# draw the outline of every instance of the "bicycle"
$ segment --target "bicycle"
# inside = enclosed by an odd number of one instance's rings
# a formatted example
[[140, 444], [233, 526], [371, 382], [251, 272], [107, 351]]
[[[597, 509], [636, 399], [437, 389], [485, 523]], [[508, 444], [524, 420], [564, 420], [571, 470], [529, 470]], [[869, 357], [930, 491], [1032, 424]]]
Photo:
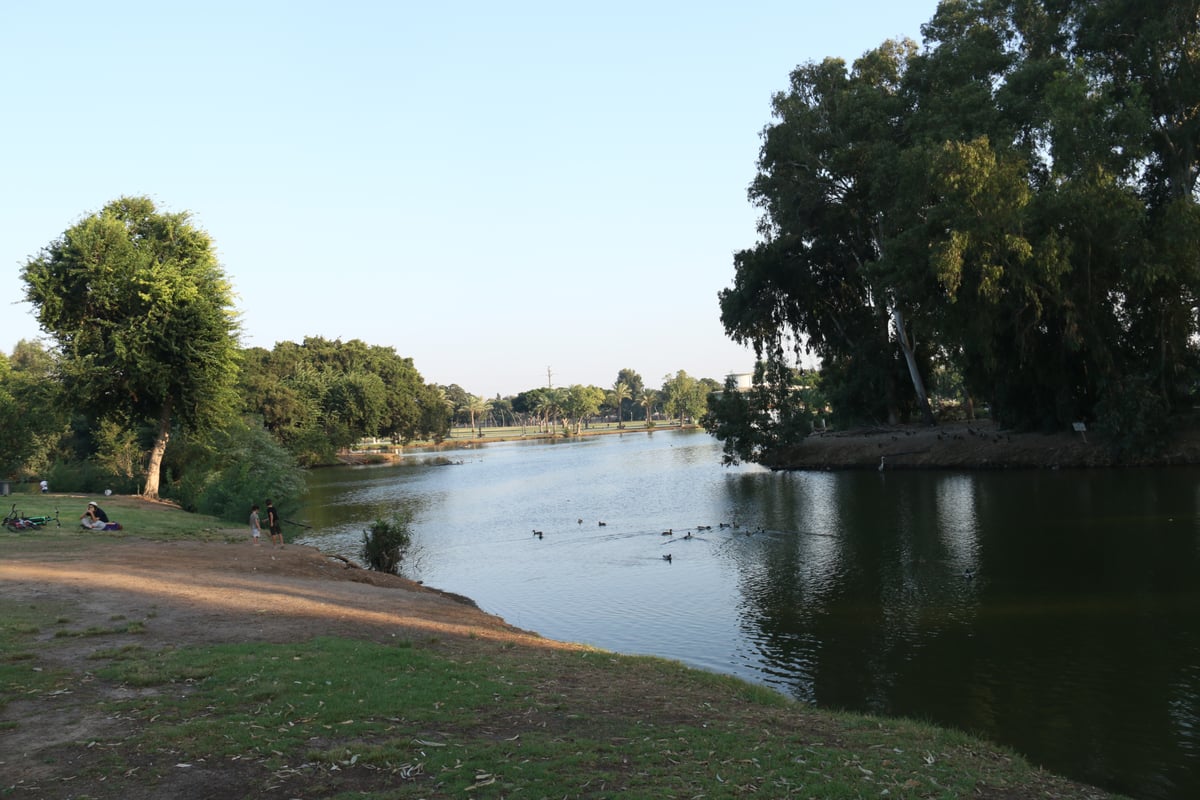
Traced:
[[39, 529], [52, 522], [61, 527], [58, 508], [52, 517], [48, 515], [28, 517], [19, 513], [14, 502], [8, 515], [0, 522], [4, 527], [13, 532], [27, 531]]
[[52, 522], [54, 522], [57, 527], [61, 527], [61, 523], [59, 519], [59, 511], [56, 507], [53, 516], [47, 515], [26, 517], [27, 520], [39, 527], [45, 526]]

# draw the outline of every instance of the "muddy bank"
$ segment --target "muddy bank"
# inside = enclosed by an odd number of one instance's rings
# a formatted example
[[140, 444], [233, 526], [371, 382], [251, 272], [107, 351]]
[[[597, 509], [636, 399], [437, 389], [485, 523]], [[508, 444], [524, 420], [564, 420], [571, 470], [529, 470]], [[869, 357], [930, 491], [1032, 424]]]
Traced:
[[918, 425], [884, 426], [812, 434], [797, 446], [774, 454], [765, 465], [778, 470], [898, 469], [1045, 469], [1183, 465], [1200, 463], [1200, 431], [1193, 429], [1179, 431], [1174, 441], [1158, 457], [1132, 462], [1119, 462], [1104, 437], [1094, 432], [1061, 432], [1050, 434], [1007, 430], [990, 421], [945, 423], [931, 428]]

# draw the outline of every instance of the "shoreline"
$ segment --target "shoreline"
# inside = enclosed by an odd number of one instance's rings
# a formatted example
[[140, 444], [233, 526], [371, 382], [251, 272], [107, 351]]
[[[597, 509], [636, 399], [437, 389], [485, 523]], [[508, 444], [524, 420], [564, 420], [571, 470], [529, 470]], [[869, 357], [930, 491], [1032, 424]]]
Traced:
[[[1200, 464], [1200, 428], [1178, 428], [1168, 446], [1156, 456], [1125, 460], [1118, 459], [1102, 434], [1087, 431], [1043, 433], [1005, 429], [990, 420], [944, 422], [932, 427], [916, 424], [884, 425], [814, 432], [794, 446], [764, 455], [761, 465], [775, 471], [891, 470], [935, 470], [1082, 469], [1188, 466]], [[704, 431], [700, 425], [666, 424], [652, 427], [591, 429], [567, 437], [556, 431], [455, 439], [339, 453], [336, 463], [323, 466], [359, 466], [394, 463], [422, 453], [472, 449], [480, 445], [520, 441], [567, 441], [598, 436]]]
[[[75, 797], [82, 775], [102, 797], [130, 800], [230, 796], [267, 791], [288, 780], [287, 797], [396, 791], [401, 784], [387, 762], [347, 760], [350, 753], [396, 752], [394, 764], [429, 762], [428, 774], [407, 773], [414, 792], [430, 798], [460, 795], [480, 775], [498, 775], [507, 789], [588, 786], [596, 769], [579, 763], [578, 752], [618, 744], [622, 759], [604, 773], [614, 793], [623, 788], [651, 797], [677, 793], [680, 781], [711, 774], [713, 752], [721, 752], [720, 774], [750, 787], [793, 778], [797, 743], [827, 774], [828, 788], [867, 780], [864, 788], [905, 787], [897, 796], [926, 795], [927, 752], [938, 753], [937, 784], [950, 780], [971, 793], [1021, 800], [1048, 797], [1097, 800], [1117, 795], [1031, 767], [1000, 746], [899, 719], [864, 718], [810, 709], [745, 682], [653, 658], [628, 656], [542, 637], [441, 592], [396, 576], [345, 567], [311, 546], [254, 547], [241, 528], [197, 529], [205, 538], [148, 539], [126, 532], [96, 535], [57, 529], [36, 536], [12, 535], [0, 564], [0, 605], [24, 615], [16, 634], [29, 655], [18, 662], [48, 682], [34, 695], [24, 688], [0, 709], [0, 750], [7, 788], [33, 790], [46, 797]], [[327, 671], [271, 684], [293, 662], [310, 661], [312, 670], [330, 669], [322, 638], [374, 643], [427, 698], [456, 685], [469, 686], [497, 674], [518, 688], [509, 699], [490, 695], [472, 712], [460, 715], [455, 703], [429, 711], [397, 703], [349, 721], [345, 711], [324, 713], [312, 700]], [[196, 725], [217, 716], [231, 733], [248, 724], [239, 706], [189, 699], [222, 689], [192, 678], [134, 685], [104, 674], [116, 664], [143, 663], [150, 674], [168, 654], [208, 652], [214, 645], [247, 644], [252, 673], [233, 689], [269, 693], [288, 724], [254, 726], [261, 748], [231, 757], [216, 739], [203, 747], [176, 730], [175, 721], [201, 709]], [[129, 512], [144, 510], [141, 528], [152, 529], [152, 516], [187, 512], [122, 496], [112, 504]], [[537, 784], [514, 767], [514, 750], [525, 746], [552, 776]], [[275, 745], [270, 739], [288, 733], [294, 721], [323, 744]], [[378, 673], [378, 681], [353, 687], [379, 697], [395, 696], [394, 674]], [[296, 644], [295, 655], [278, 662], [272, 646]], [[451, 759], [441, 762], [432, 741], [452, 743]], [[456, 772], [464, 752], [475, 771]], [[437, 668], [405, 672], [409, 660]], [[113, 713], [133, 697], [136, 713]], [[664, 746], [674, 749], [669, 767], [661, 764]], [[705, 793], [700, 781], [688, 793]], [[731, 734], [740, 748], [729, 751]], [[579, 796], [609, 796], [604, 790]]]
[[1102, 435], [1091, 432], [1020, 432], [1002, 428], [990, 420], [943, 423], [933, 427], [911, 424], [814, 433], [797, 445], [769, 455], [762, 464], [776, 471], [809, 470], [953, 470], [984, 471], [1014, 469], [1078, 469], [1186, 466], [1200, 464], [1200, 430], [1182, 429], [1161, 453], [1153, 457], [1125, 460], [1118, 459]]
[[397, 462], [406, 457], [428, 451], [433, 452], [445, 450], [472, 449], [477, 446], [500, 443], [528, 441], [567, 441], [601, 436], [635, 434], [653, 434], [657, 432], [704, 431], [701, 426], [694, 424], [681, 425], [664, 423], [653, 427], [588, 429], [565, 436], [560, 431], [515, 434], [501, 433], [481, 437], [449, 439], [439, 442], [416, 442], [405, 445], [382, 445], [380, 450], [349, 450], [338, 454], [337, 463], [323, 466], [356, 466]]

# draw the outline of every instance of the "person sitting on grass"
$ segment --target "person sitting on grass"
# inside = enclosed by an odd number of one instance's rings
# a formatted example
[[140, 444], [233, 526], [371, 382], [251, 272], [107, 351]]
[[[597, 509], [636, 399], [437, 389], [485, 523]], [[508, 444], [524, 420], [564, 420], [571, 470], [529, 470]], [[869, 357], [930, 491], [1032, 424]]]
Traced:
[[85, 513], [80, 519], [81, 526], [86, 529], [99, 530], [104, 530], [109, 523], [109, 519], [106, 513], [97, 505], [93, 502], [89, 502]]

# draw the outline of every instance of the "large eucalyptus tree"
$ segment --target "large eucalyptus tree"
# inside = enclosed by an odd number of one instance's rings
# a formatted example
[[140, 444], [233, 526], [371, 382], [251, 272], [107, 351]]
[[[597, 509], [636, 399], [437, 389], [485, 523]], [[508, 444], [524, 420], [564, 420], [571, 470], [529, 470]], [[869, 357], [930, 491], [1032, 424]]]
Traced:
[[[751, 344], [760, 356], [787, 344], [812, 350], [826, 365], [853, 377], [861, 384], [842, 398], [842, 409], [855, 416], [884, 417], [897, 422], [905, 408], [916, 408], [926, 422], [933, 422], [923, 381], [929, 352], [919, 350], [925, 323], [913, 310], [918, 297], [903, 283], [890, 279], [898, 272], [888, 245], [911, 220], [910, 198], [901, 182], [908, 143], [906, 126], [912, 111], [903, 89], [903, 77], [917, 45], [891, 41], [858, 59], [849, 70], [840, 58], [802, 65], [792, 72], [789, 91], [775, 95], [771, 104], [776, 122], [764, 131], [758, 173], [750, 188], [751, 200], [763, 210], [759, 245], [736, 254], [734, 286], [720, 293], [722, 319], [728, 334], [738, 342]], [[909, 383], [913, 392], [902, 393], [902, 384]]]
[[[952, 366], [970, 395], [986, 398], [995, 417], [1014, 426], [1056, 428], [1083, 418], [1117, 433], [1140, 427], [1163, 429], [1167, 413], [1192, 399], [1200, 382], [1200, 204], [1200, 0], [944, 0], [922, 30], [925, 43], [887, 42], [848, 66], [836, 58], [802, 65], [792, 73], [789, 89], [775, 96], [750, 197], [763, 211], [758, 244], [736, 254], [734, 284], [719, 295], [726, 333], [771, 360], [806, 347], [821, 359], [826, 395], [842, 419], [895, 419], [911, 406], [930, 419], [921, 382], [934, 362]], [[779, 408], [753, 418], [776, 425]], [[913, 391], [899, 391], [906, 371]]]

